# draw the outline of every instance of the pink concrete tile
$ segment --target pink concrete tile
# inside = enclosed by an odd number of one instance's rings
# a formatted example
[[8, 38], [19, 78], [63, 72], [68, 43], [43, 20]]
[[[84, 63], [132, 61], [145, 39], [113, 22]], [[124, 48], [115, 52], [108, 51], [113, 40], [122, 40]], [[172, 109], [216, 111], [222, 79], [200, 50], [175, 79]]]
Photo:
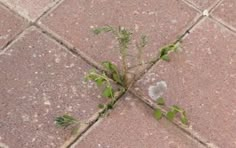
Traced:
[[[189, 7], [184, 2], [177, 0], [151, 0], [147, 1], [139, 0], [135, 1], [131, 0], [124, 1], [116, 0], [97, 1], [89, 0], [68, 0], [63, 3], [46, 17], [41, 20], [40, 25], [47, 29], [52, 31], [94, 59], [99, 62], [109, 60], [119, 63], [119, 55], [116, 42], [111, 35], [106, 35], [96, 36], [91, 32], [91, 28], [107, 25], [118, 26], [124, 26], [129, 29], [134, 33], [134, 40], [137, 40], [141, 34], [146, 34], [148, 37], [149, 45], [144, 52], [146, 61], [157, 54], [157, 48], [174, 40], [185, 31], [197, 15], [196, 11]], [[133, 43], [130, 48], [130, 54], [137, 52], [134, 48]], [[129, 58], [133, 60], [133, 57]]]
[[17, 34], [22, 31], [22, 29], [26, 26], [26, 22], [22, 19], [18, 17], [8, 10], [0, 5], [0, 49], [2, 49], [4, 45], [5, 45]]
[[217, 1], [220, 1], [218, 0], [185, 0], [188, 1], [193, 4], [197, 7], [201, 9], [202, 10], [204, 10], [210, 8], [215, 5]]
[[0, 56], [0, 130], [0, 143], [4, 143], [10, 147], [39, 148], [59, 147], [69, 136], [70, 134], [69, 130], [64, 130], [55, 126], [54, 121], [55, 117], [59, 116], [65, 113], [72, 115], [81, 121], [85, 121], [97, 111], [97, 105], [100, 103], [104, 103], [105, 99], [98, 95], [100, 91], [95, 86], [93, 83], [84, 83], [84, 77], [86, 73], [91, 67], [81, 59], [72, 55], [65, 49], [33, 28], [28, 29], [22, 37], [18, 40], [3, 53]]
[[236, 103], [235, 99], [236, 93], [236, 46], [236, 37], [223, 27], [219, 26], [207, 19], [206, 19], [183, 41], [182, 52], [175, 54], [171, 54], [171, 61], [170, 63], [162, 61], [153, 67], [136, 85], [136, 90], [138, 90], [147, 96], [149, 96], [148, 90], [150, 86], [154, 85], [155, 86], [157, 82], [162, 81], [166, 82], [167, 86], [167, 90], [164, 93], [163, 97], [166, 98], [169, 105], [177, 104], [185, 108], [189, 117], [192, 129], [207, 139], [209, 143], [213, 143], [221, 147], [233, 148], [236, 147], [236, 125], [235, 127], [236, 119]]
[[33, 21], [39, 17], [45, 11], [54, 4], [54, 3], [59, 0], [0, 0], [2, 2], [15, 11], [26, 18], [32, 21]]
[[198, 143], [194, 141], [189, 137], [188, 137], [180, 130], [168, 121], [164, 119], [160, 121], [158, 121], [152, 116], [153, 112], [148, 106], [141, 102], [137, 98], [128, 95], [120, 102], [118, 104], [114, 111], [105, 119], [100, 123], [89, 133], [81, 140], [80, 140], [72, 147], [75, 148], [151, 148], [155, 147], [168, 148], [173, 148], [177, 147], [184, 148], [201, 148], [202, 146]]
[[213, 16], [217, 17], [220, 20], [226, 22], [224, 23], [235, 28], [233, 29], [236, 30], [236, 13], [235, 9], [236, 5], [236, 1], [234, 0], [224, 0], [216, 9], [213, 13]]

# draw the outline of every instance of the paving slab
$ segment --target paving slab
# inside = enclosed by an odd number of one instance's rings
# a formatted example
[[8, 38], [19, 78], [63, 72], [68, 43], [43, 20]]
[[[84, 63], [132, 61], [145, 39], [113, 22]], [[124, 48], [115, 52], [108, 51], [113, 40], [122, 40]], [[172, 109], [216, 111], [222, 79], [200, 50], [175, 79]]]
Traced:
[[35, 20], [42, 14], [50, 7], [58, 1], [59, 0], [0, 0], [0, 2], [4, 3], [6, 5], [24, 17], [30, 20], [30, 21], [34, 21]]
[[213, 5], [214, 7], [214, 3], [215, 5], [217, 1], [220, 1], [218, 0], [185, 0], [191, 2], [193, 4], [197, 7], [202, 10], [205, 10], [211, 8]]
[[[197, 26], [183, 42], [182, 47], [182, 52], [170, 54], [171, 62], [166, 62], [162, 61], [158, 63], [140, 80], [137, 83], [135, 89], [151, 99], [151, 96], [154, 100], [160, 93], [166, 99], [168, 105], [172, 105], [176, 104], [181, 106], [186, 109], [190, 122], [190, 127], [203, 137], [207, 139], [207, 142], [212, 143], [221, 147], [233, 148], [236, 147], [236, 117], [235, 99], [236, 93], [236, 49], [236, 36], [223, 27], [219, 26], [210, 20], [206, 19]], [[166, 83], [167, 89], [158, 89], [156, 82]], [[149, 93], [150, 86], [153, 86], [157, 89], [154, 89]]]
[[4, 52], [0, 56], [0, 113], [0, 143], [4, 143], [10, 147], [39, 148], [59, 147], [70, 135], [70, 130], [66, 130], [56, 127], [53, 120], [58, 116], [65, 114], [70, 114], [81, 121], [85, 121], [98, 111], [97, 105], [106, 101], [105, 99], [98, 95], [100, 91], [96, 87], [92, 82], [86, 83], [83, 81], [87, 71], [92, 68], [81, 59], [73, 55], [54, 41], [48, 38], [35, 28], [30, 28]]
[[156, 147], [169, 148], [203, 148], [200, 144], [188, 137], [180, 130], [168, 121], [165, 119], [158, 121], [153, 117], [153, 110], [146, 105], [138, 99], [131, 95], [126, 95], [118, 104], [114, 111], [105, 119], [98, 124], [87, 134], [75, 144], [74, 144], [73, 148], [152, 148]]
[[[141, 34], [144, 34], [148, 36], [149, 45], [144, 51], [145, 54], [143, 58], [147, 60], [151, 57], [156, 56], [158, 51], [158, 48], [174, 40], [184, 32], [194, 20], [198, 14], [196, 11], [188, 6], [180, 0], [168, 0], [170, 1], [162, 0], [136, 0], [135, 2], [132, 0], [123, 1], [117, 0], [116, 1], [112, 0], [97, 1], [91, 0], [66, 0], [57, 8], [39, 22], [39, 24], [51, 32], [55, 33], [65, 40], [85, 53], [98, 62], [108, 60], [113, 61], [118, 64], [120, 60], [119, 53], [116, 42], [111, 35], [96, 36], [91, 32], [92, 28], [107, 25], [118, 27], [119, 26], [123, 26], [131, 30], [134, 34], [134, 42], [138, 40]], [[132, 56], [138, 53], [132, 43], [130, 47], [130, 59], [136, 59]], [[61, 23], [62, 19], [64, 23]]]
[[21, 32], [26, 25], [26, 22], [21, 18], [20, 18], [8, 10], [4, 7], [0, 5], [0, 50], [20, 32]]
[[225, 22], [225, 24], [230, 26], [234, 27], [235, 32], [236, 30], [236, 11], [235, 9], [236, 5], [236, 1], [234, 0], [224, 0], [215, 10], [214, 12], [213, 10], [213, 16], [217, 17], [217, 19], [218, 19]]

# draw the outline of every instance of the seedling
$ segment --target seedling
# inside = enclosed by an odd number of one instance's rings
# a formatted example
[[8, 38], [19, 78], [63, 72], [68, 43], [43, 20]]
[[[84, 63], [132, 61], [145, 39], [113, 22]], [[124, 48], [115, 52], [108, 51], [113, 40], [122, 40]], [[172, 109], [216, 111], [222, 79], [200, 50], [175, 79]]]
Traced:
[[76, 119], [69, 115], [64, 115], [62, 116], [56, 117], [55, 122], [57, 123], [55, 124], [61, 127], [66, 128], [69, 126], [74, 125], [79, 123]]
[[[187, 125], [188, 123], [188, 121], [185, 110], [176, 105], [172, 105], [174, 106], [169, 107], [169, 109], [167, 113], [166, 114], [164, 113], [158, 108], [154, 111], [154, 115], [157, 120], [159, 120], [163, 117], [161, 116], [166, 116], [167, 119], [171, 121], [173, 121], [174, 118], [178, 115], [180, 115], [180, 120], [182, 124]], [[164, 98], [158, 98], [156, 103], [158, 104], [156, 105], [165, 106], [165, 103]]]
[[[122, 64], [121, 69], [118, 69], [116, 65], [109, 61], [105, 61], [100, 64], [103, 66], [103, 71], [91, 70], [85, 78], [86, 81], [92, 81], [96, 83], [96, 85], [102, 89], [102, 95], [110, 100], [108, 104], [99, 104], [98, 106], [101, 110], [100, 115], [105, 114], [108, 110], [112, 109], [116, 101], [116, 97], [115, 95], [117, 91], [125, 92], [132, 86], [132, 82], [130, 79], [129, 75], [131, 69], [137, 67], [141, 66], [145, 64], [153, 64], [159, 60], [170, 61], [170, 57], [168, 55], [170, 52], [177, 51], [179, 43], [179, 39], [175, 42], [164, 47], [160, 49], [158, 58], [156, 59], [145, 62], [142, 60], [143, 50], [147, 44], [147, 37], [143, 35], [140, 38], [139, 42], [136, 43], [136, 48], [138, 52], [137, 55], [133, 55], [138, 64], [129, 66], [127, 61], [129, 45], [130, 45], [132, 38], [132, 33], [124, 27], [120, 27], [116, 28], [109, 26], [106, 26], [93, 29], [93, 33], [96, 35], [103, 33], [111, 33], [117, 40], [119, 48], [118, 48], [121, 59]], [[185, 111], [181, 108], [177, 106], [171, 106], [166, 114], [162, 113], [161, 109], [156, 109], [154, 113], [155, 118], [159, 120], [165, 115], [169, 120], [173, 120], [176, 115], [180, 114], [180, 119], [183, 124], [187, 124], [187, 119]], [[65, 128], [74, 124], [78, 124], [78, 121], [72, 117], [68, 115], [64, 115], [56, 118], [56, 123], [61, 126]], [[165, 106], [165, 102], [163, 98], [159, 98], [156, 103], [161, 106]], [[118, 84], [119, 88], [117, 89], [114, 88], [114, 83]], [[136, 78], [132, 78], [133, 80]]]

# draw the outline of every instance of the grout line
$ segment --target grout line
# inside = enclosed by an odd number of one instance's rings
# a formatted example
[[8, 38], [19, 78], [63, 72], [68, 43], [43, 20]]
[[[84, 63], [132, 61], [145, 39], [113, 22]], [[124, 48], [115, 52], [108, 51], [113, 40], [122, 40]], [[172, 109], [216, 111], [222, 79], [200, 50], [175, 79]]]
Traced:
[[199, 12], [203, 12], [202, 11], [197, 5], [194, 5], [196, 4], [192, 2], [187, 0], [182, 0], [184, 3], [191, 7]]
[[31, 20], [18, 13], [16, 13], [18, 12], [12, 9], [7, 5], [0, 1], [0, 5], [12, 13], [18, 17], [22, 19], [28, 23], [31, 23]]
[[80, 50], [75, 47], [68, 42], [64, 40], [58, 35], [51, 31], [47, 29], [43, 26], [39, 26], [38, 24], [34, 23], [35, 26], [42, 31], [42, 33], [46, 35], [50, 38], [54, 40], [67, 49], [74, 55], [81, 58], [85, 61], [90, 65], [98, 69], [98, 70], [102, 70], [103, 69], [101, 65], [99, 64], [94, 60], [88, 56]]
[[[196, 26], [202, 21], [204, 20], [204, 16], [202, 14], [200, 17], [199, 15], [196, 21], [194, 21], [194, 22], [188, 29], [184, 31], [184, 33], [179, 37], [180, 38], [176, 40], [175, 43], [182, 42], [180, 41], [187, 37], [190, 33], [195, 27]], [[152, 67], [156, 65], [160, 60], [158, 57], [156, 57], [151, 64], [147, 65], [145, 69], [146, 70], [141, 71], [139, 75], [135, 78], [135, 81], [137, 81], [143, 77], [151, 68], [152, 70]]]
[[[105, 119], [106, 116], [107, 118], [106, 114], [111, 112], [115, 109], [113, 108], [114, 109], [109, 109], [108, 111], [104, 113], [104, 116], [102, 116], [99, 114], [101, 111], [99, 111], [92, 116], [89, 120], [89, 124], [83, 124], [80, 128], [78, 132], [74, 135], [70, 137], [70, 139], [65, 142], [60, 148], [70, 148], [76, 144], [83, 138], [94, 128], [95, 128], [97, 124], [98, 124], [104, 119]], [[119, 93], [116, 98], [114, 104], [114, 108], [119, 102], [119, 100], [127, 93], [125, 92], [119, 92]], [[103, 111], [104, 109], [101, 110]]]
[[[206, 139], [202, 137], [190, 127], [185, 127], [178, 121], [174, 119], [173, 121], [169, 121], [172, 123], [178, 128], [189, 136], [193, 139], [195, 140], [203, 146], [207, 148], [217, 148], [219, 147], [212, 143], [209, 143]], [[147, 98], [143, 95], [139, 94], [135, 91], [134, 90], [130, 90], [129, 92], [138, 98], [148, 106], [153, 109], [160, 108], [162, 112], [166, 113], [167, 112], [164, 108], [160, 106], [155, 104], [154, 102]]]
[[225, 28], [231, 32], [232, 34], [236, 35], [236, 29], [230, 25], [225, 22], [220, 20], [217, 18], [211, 15], [210, 14], [209, 19], [210, 19], [216, 23], [216, 24], [220, 25], [220, 26]]
[[[199, 143], [204, 146], [208, 148], [218, 148], [214, 144], [206, 142], [208, 141], [206, 140], [201, 137], [194, 131], [183, 127], [178, 121], [174, 121], [173, 124], [183, 131], [189, 136], [191, 137]], [[198, 24], [199, 24], [206, 19], [206, 17], [202, 15], [200, 16], [199, 16], [197, 20], [182, 34], [179, 40], [179, 42], [180, 41], [188, 36], [194, 28], [198, 26]], [[156, 108], [154, 104], [149, 99], [145, 98], [142, 97], [138, 95], [132, 89], [128, 91], [137, 97], [141, 100], [147, 105], [153, 109], [155, 109]], [[159, 62], [160, 62], [160, 59], [158, 57], [153, 63], [147, 66], [146, 70], [137, 77], [136, 81], [142, 78], [145, 74], [146, 73]], [[165, 110], [162, 111], [166, 112]], [[176, 41], [177, 43], [178, 41], [178, 40]], [[161, 108], [160, 106], [159, 108]]]
[[58, 0], [50, 6], [48, 6], [44, 12], [37, 18], [36, 18], [34, 22], [36, 23], [42, 18], [47, 15], [54, 10], [62, 3], [65, 1], [63, 0]]
[[18, 33], [9, 41], [0, 49], [0, 54], [4, 53], [7, 49], [7, 48], [16, 42], [14, 41], [18, 41], [16, 40], [21, 37], [24, 33], [24, 31], [31, 27], [32, 25], [33, 24], [29, 24], [27, 25]]
[[212, 13], [217, 7], [218, 9], [218, 6], [225, 0], [219, 0], [217, 1], [210, 7], [208, 11], [210, 12], [208, 13]]

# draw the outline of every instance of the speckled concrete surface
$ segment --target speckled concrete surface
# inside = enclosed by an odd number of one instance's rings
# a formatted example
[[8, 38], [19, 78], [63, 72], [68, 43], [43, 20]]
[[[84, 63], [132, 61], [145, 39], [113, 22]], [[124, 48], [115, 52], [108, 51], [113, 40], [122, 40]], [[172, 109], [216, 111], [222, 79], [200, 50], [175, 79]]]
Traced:
[[60, 0], [0, 0], [0, 2], [4, 3], [6, 5], [24, 17], [31, 21], [33, 21], [35, 20], [46, 11], [55, 4], [55, 3]]
[[172, 148], [204, 148], [201, 145], [187, 136], [172, 124], [168, 120], [164, 119], [159, 122], [152, 116], [153, 112], [150, 108], [132, 95], [127, 95], [119, 102], [117, 108], [105, 119], [99, 123], [95, 129], [88, 133], [89, 134], [71, 148], [149, 148], [153, 147]]
[[236, 15], [235, 11], [236, 5], [236, 1], [234, 0], [226, 0], [221, 3], [220, 3], [219, 7], [216, 8], [213, 14], [218, 19], [222, 21], [227, 25], [227, 24], [232, 27], [233, 27], [233, 29], [236, 33]]
[[219, 0], [184, 0], [186, 1], [191, 3], [191, 4], [199, 9], [204, 10], [212, 8]]
[[81, 120], [86, 120], [98, 110], [97, 105], [104, 102], [94, 84], [84, 82], [85, 73], [92, 68], [81, 59], [74, 56], [59, 45], [53, 41], [46, 37], [35, 28], [31, 28], [25, 32], [23, 36], [12, 45], [3, 53], [0, 56], [0, 90], [1, 94], [0, 105], [0, 141], [12, 147], [18, 146], [26, 148], [39, 147], [57, 147], [60, 145], [67, 139], [70, 132], [55, 127], [54, 121], [55, 117], [59, 116], [65, 113], [72, 115]]
[[161, 62], [153, 67], [142, 79], [138, 81], [136, 90], [141, 89], [146, 96], [148, 96], [148, 90], [149, 86], [155, 85], [156, 82], [163, 81], [167, 83], [167, 90], [165, 90], [164, 95], [170, 105], [177, 104], [181, 105], [186, 109], [193, 129], [205, 137], [210, 141], [222, 147], [226, 146], [231, 148], [236, 147], [236, 125], [235, 127], [236, 119], [236, 109], [235, 107], [236, 103], [235, 99], [236, 93], [236, 36], [224, 28], [216, 24], [207, 18], [205, 21], [198, 25], [190, 35], [183, 41], [182, 48], [182, 52], [171, 55], [171, 62], [169, 63], [161, 61]]
[[[172, 148], [199, 148], [203, 147], [214, 148], [223, 147], [236, 148], [236, 117], [235, 97], [236, 93], [236, 49], [235, 0], [136, 0], [116, 1], [110, 0], [0, 0], [0, 147], [7, 148], [56, 148], [72, 144], [76, 148], [126, 148], [153, 148], [157, 147]], [[130, 54], [135, 54], [134, 45], [140, 35], [144, 34], [148, 36], [148, 45], [144, 52], [143, 59], [147, 60], [157, 56], [159, 48], [186, 33], [183, 40], [181, 52], [170, 55], [171, 62], [157, 62], [131, 89], [141, 94], [140, 99], [144, 96], [148, 98], [150, 93], [153, 100], [157, 94], [165, 97], [168, 104], [178, 104], [185, 108], [190, 121], [189, 130], [164, 119], [159, 122], [152, 116], [153, 110], [137, 98], [129, 94], [122, 96], [109, 116], [97, 119], [98, 104], [105, 103], [106, 99], [100, 96], [100, 90], [92, 83], [84, 83], [84, 77], [88, 70], [95, 67], [102, 61], [110, 60], [120, 65], [120, 58], [117, 51], [117, 45], [114, 39], [109, 35], [94, 36], [90, 29], [104, 25], [123, 26], [132, 30], [134, 41], [130, 47]], [[76, 135], [72, 135], [70, 129], [62, 129], [55, 126], [54, 118], [65, 113], [71, 114], [85, 123]], [[73, 47], [79, 50], [76, 54]], [[160, 92], [149, 92], [155, 89]]]
[[26, 23], [23, 19], [18, 17], [17, 15], [13, 13], [9, 10], [4, 7], [0, 5], [0, 51], [2, 50], [3, 46], [4, 46], [12, 40], [14, 36], [23, 30], [26, 25]]
[[[197, 12], [178, 0], [168, 0], [170, 1], [162, 0], [157, 1], [155, 0], [150, 0], [146, 1], [140, 0], [134, 2], [133, 0], [121, 1], [108, 0], [104, 1], [84, 0], [69, 0], [71, 1], [66, 1], [46, 17], [41, 20], [40, 24], [54, 32], [73, 45], [94, 59], [99, 62], [106, 60], [110, 60], [119, 63], [120, 59], [118, 55], [116, 42], [112, 37], [112, 35], [103, 35], [99, 37], [94, 35], [91, 31], [93, 27], [108, 25], [117, 26], [121, 25], [130, 29], [134, 34], [134, 39], [137, 41], [142, 34], [147, 35], [149, 44], [144, 50], [145, 54], [144, 59], [146, 60], [154, 57], [158, 51], [157, 49], [166, 44], [173, 41], [185, 31], [189, 26], [197, 18], [198, 14]], [[137, 49], [131, 47], [130, 54], [136, 53]], [[57, 24], [60, 20], [64, 20], [66, 23]]]

